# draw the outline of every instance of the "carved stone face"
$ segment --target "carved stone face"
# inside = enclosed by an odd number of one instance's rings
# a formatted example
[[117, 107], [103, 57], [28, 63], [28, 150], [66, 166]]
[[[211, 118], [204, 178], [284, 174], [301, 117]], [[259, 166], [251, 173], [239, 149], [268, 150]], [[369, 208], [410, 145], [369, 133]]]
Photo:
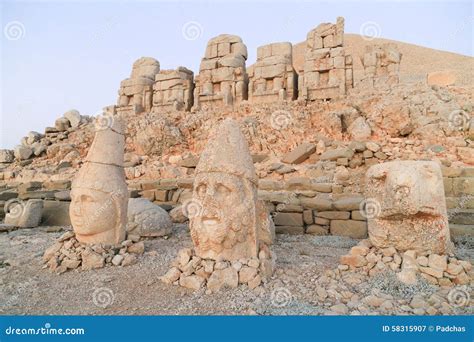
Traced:
[[379, 218], [394, 219], [416, 215], [424, 215], [441, 216], [445, 214], [443, 181], [439, 168], [434, 164], [430, 162], [407, 162], [396, 164], [380, 164], [368, 174], [368, 185], [373, 198], [377, 199], [381, 205]]
[[108, 193], [92, 189], [78, 188], [74, 188], [71, 192], [71, 197], [70, 214], [71, 222], [78, 237], [83, 235], [85, 239], [92, 238], [98, 234], [114, 236], [118, 221], [119, 215], [119, 208], [117, 204], [117, 200], [112, 193]]
[[450, 251], [452, 247], [447, 216], [442, 174], [439, 165], [434, 162], [426, 161], [394, 161], [372, 166], [367, 173], [367, 183], [366, 192], [367, 202], [372, 208], [374, 215], [368, 217], [368, 231], [370, 239], [373, 245], [382, 248], [393, 246], [400, 251], [410, 250], [423, 251], [430, 251], [434, 253], [445, 253]]
[[192, 236], [198, 255], [205, 258], [217, 259], [221, 257], [228, 260], [254, 256], [256, 247], [255, 209], [256, 193], [253, 185], [247, 180], [231, 174], [215, 172], [211, 173], [202, 173], [196, 176], [193, 195], [194, 204], [200, 206], [199, 213], [190, 219], [190, 227]]

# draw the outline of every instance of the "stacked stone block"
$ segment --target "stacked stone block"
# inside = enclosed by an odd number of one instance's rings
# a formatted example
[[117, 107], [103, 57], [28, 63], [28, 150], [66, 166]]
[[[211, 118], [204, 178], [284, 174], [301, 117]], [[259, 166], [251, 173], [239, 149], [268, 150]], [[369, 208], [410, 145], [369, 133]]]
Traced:
[[199, 74], [195, 79], [196, 86], [194, 96], [195, 105], [206, 104], [220, 104], [229, 105], [248, 99], [248, 76], [246, 70], [245, 62], [247, 58], [247, 48], [240, 37], [233, 35], [224, 34], [211, 39], [208, 43], [204, 57], [201, 62]]
[[448, 211], [448, 220], [450, 224], [450, 230], [453, 238], [466, 235], [474, 236], [474, 168], [452, 168], [444, 167], [442, 169], [446, 200]]
[[381, 45], [373, 45], [367, 46], [362, 61], [364, 68], [364, 76], [361, 82], [361, 86], [364, 87], [380, 89], [386, 89], [391, 86], [399, 83], [399, 71], [402, 54], [398, 50], [396, 45], [388, 43]]
[[175, 70], [161, 70], [155, 77], [155, 82], [153, 86], [153, 110], [169, 110], [169, 109], [189, 111], [193, 104], [193, 98], [194, 84], [193, 80], [194, 76], [192, 71], [184, 67], [180, 66]]
[[142, 57], [133, 64], [131, 76], [121, 82], [119, 93], [118, 105], [117, 112], [130, 112], [139, 113], [151, 109], [153, 93], [153, 85], [155, 81], [155, 76], [160, 72], [160, 64], [156, 59], [149, 57]]
[[307, 34], [305, 57], [303, 68], [300, 72], [299, 81], [298, 85], [300, 98], [307, 100], [329, 99], [346, 94], [347, 88], [351, 88], [353, 84], [353, 76], [352, 59], [350, 55], [346, 55], [343, 45], [344, 27], [344, 18], [338, 17], [336, 24], [324, 23], [312, 30]]
[[292, 64], [292, 43], [284, 42], [286, 43], [275, 43], [262, 46], [257, 49], [257, 62], [248, 70], [249, 78], [249, 98], [250, 102], [255, 103], [271, 102], [289, 100], [294, 100], [297, 96], [297, 75]]

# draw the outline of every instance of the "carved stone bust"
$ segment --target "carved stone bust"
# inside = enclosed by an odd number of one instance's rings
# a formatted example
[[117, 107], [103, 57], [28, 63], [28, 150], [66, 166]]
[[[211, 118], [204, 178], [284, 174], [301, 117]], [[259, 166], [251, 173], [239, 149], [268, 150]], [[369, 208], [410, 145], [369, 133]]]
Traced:
[[367, 204], [375, 214], [368, 218], [368, 230], [370, 239], [373, 245], [382, 248], [393, 246], [400, 251], [412, 250], [421, 251], [429, 251], [433, 253], [448, 253], [452, 247], [449, 230], [442, 174], [439, 166], [436, 162], [428, 161], [394, 161], [373, 166], [367, 171], [366, 200]]
[[257, 257], [260, 243], [272, 243], [272, 224], [264, 205], [257, 200], [257, 178], [247, 143], [235, 121], [227, 119], [211, 134], [210, 138], [197, 166], [193, 192], [193, 204], [199, 208], [198, 213], [190, 218], [190, 229], [197, 256], [202, 258], [218, 260], [237, 260], [243, 258]]
[[79, 241], [85, 243], [93, 243], [116, 244], [122, 242], [125, 238], [128, 194], [123, 165], [124, 146], [123, 123], [119, 117], [108, 117], [107, 127], [99, 127], [84, 164], [73, 181], [71, 193], [70, 217], [73, 228]]

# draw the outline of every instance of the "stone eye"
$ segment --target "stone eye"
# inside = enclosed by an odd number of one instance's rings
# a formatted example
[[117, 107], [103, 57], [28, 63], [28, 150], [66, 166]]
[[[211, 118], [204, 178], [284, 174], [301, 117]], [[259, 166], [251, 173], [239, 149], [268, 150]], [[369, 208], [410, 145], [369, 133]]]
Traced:
[[216, 195], [220, 198], [224, 198], [230, 195], [231, 191], [230, 189], [222, 184], [217, 184], [216, 191]]
[[200, 184], [197, 188], [197, 194], [200, 196], [204, 196], [207, 190], [207, 188], [206, 184]]

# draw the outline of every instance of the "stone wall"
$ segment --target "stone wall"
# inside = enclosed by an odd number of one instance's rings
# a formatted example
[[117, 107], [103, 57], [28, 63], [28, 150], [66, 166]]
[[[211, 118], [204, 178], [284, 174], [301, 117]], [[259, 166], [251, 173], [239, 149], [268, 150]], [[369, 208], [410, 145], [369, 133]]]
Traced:
[[326, 23], [321, 24], [317, 27], [309, 32], [307, 36], [305, 55], [303, 70], [300, 70], [299, 77], [299, 97], [306, 100], [329, 99], [346, 94], [346, 89], [352, 87], [353, 83], [352, 56], [346, 54], [343, 46], [344, 26], [344, 18], [338, 17], [336, 24]]
[[[367, 221], [360, 209], [363, 196], [358, 193], [348, 193], [345, 186], [330, 182], [321, 182], [321, 178], [295, 177], [284, 181], [265, 179], [259, 180], [259, 198], [265, 201], [274, 220], [277, 233], [350, 236], [356, 238], [363, 238], [367, 236]], [[69, 225], [70, 181], [53, 181], [51, 182], [31, 182], [6, 186], [4, 182], [0, 182], [0, 218], [4, 217], [3, 209], [7, 200], [13, 200], [44, 199], [43, 225]], [[442, 167], [451, 234], [454, 237], [474, 234], [474, 168], [456, 168]], [[145, 180], [129, 184], [129, 194], [131, 198], [144, 197], [169, 210], [192, 198], [193, 177], [178, 179]], [[0, 173], [0, 180], [5, 176]]]
[[213, 38], [208, 42], [204, 58], [201, 61], [199, 73], [195, 80], [195, 87], [194, 100], [197, 106], [204, 103], [231, 105], [247, 99], [248, 76], [246, 70], [245, 62], [247, 58], [247, 48], [240, 37], [233, 35], [224, 34]]
[[149, 57], [142, 57], [133, 64], [132, 71], [130, 77], [122, 81], [120, 85], [118, 103], [119, 111], [131, 111], [138, 113], [151, 108], [152, 100], [152, 88], [155, 81], [155, 75], [159, 73], [160, 69], [160, 64], [156, 59]]
[[297, 75], [292, 64], [292, 44], [287, 42], [285, 43], [275, 43], [262, 46], [257, 49], [257, 61], [252, 67], [248, 69], [249, 81], [249, 101], [253, 103], [271, 102], [289, 100], [295, 100], [297, 97]]
[[448, 213], [448, 218], [452, 235], [456, 236], [463, 235], [474, 235], [474, 168], [465, 168], [461, 169], [455, 168], [446, 168], [442, 168], [445, 191]]
[[364, 67], [364, 76], [360, 83], [360, 87], [383, 89], [387, 89], [391, 86], [399, 83], [399, 71], [402, 55], [398, 50], [395, 44], [388, 43], [381, 45], [374, 45], [366, 46], [366, 50], [362, 60], [362, 63]]
[[169, 109], [189, 111], [193, 104], [193, 98], [194, 84], [193, 80], [194, 76], [192, 71], [182, 66], [174, 70], [161, 70], [155, 77], [155, 82], [153, 86], [153, 110]]

